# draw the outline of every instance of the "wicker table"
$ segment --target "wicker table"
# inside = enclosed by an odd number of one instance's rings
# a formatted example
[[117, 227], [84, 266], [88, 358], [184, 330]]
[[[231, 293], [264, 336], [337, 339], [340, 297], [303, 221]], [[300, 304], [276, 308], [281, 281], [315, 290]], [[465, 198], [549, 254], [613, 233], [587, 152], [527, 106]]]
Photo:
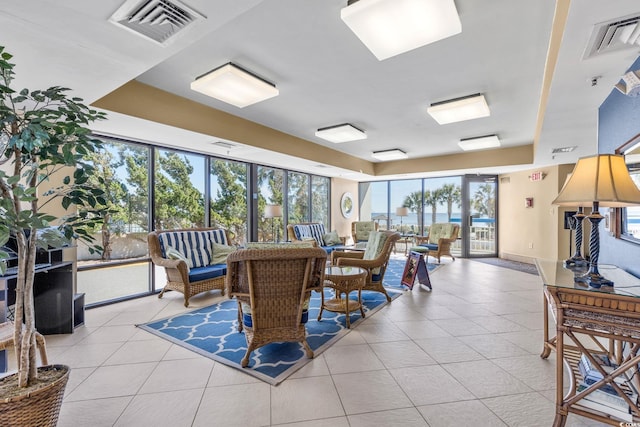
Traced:
[[[542, 358], [547, 358], [553, 349], [557, 352], [556, 365], [556, 415], [553, 426], [564, 426], [569, 413], [575, 413], [610, 425], [621, 425], [622, 420], [613, 415], [587, 407], [589, 395], [602, 386], [612, 387], [629, 405], [633, 422], [640, 422], [640, 409], [636, 403], [627, 398], [632, 388], [639, 389], [638, 366], [640, 362], [640, 279], [633, 276], [613, 266], [600, 266], [601, 273], [614, 282], [614, 287], [591, 288], [575, 279], [574, 271], [564, 268], [560, 261], [535, 260], [544, 285], [544, 338]], [[596, 370], [600, 372], [602, 379], [580, 391], [577, 385], [584, 380], [578, 366], [580, 358], [587, 358]], [[605, 355], [619, 366], [608, 374], [603, 367], [600, 355]], [[556, 323], [556, 335], [550, 339], [548, 331], [549, 307]], [[566, 371], [569, 377], [568, 392], [564, 394], [563, 375]]]
[[[346, 319], [346, 327], [350, 329], [350, 312], [360, 310], [362, 317], [365, 317], [361, 299], [361, 294], [362, 288], [365, 284], [367, 273], [365, 269], [358, 267], [348, 267], [330, 266], [326, 268], [324, 286], [333, 289], [335, 293], [334, 298], [325, 301], [324, 291], [320, 294], [322, 299], [318, 320], [320, 322], [323, 310], [334, 312], [345, 313]], [[358, 291], [358, 296], [357, 301], [349, 300], [349, 294], [354, 291]], [[341, 297], [344, 293], [344, 298]]]

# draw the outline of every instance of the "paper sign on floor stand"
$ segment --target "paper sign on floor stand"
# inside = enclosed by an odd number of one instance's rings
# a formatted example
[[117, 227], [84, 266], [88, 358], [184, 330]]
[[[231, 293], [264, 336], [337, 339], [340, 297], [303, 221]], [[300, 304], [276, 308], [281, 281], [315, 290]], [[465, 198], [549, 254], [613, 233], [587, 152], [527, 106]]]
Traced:
[[419, 253], [411, 251], [407, 259], [401, 281], [401, 284], [406, 286], [412, 289], [417, 276], [420, 285], [425, 286], [430, 290], [432, 289], [427, 267], [423, 256]]

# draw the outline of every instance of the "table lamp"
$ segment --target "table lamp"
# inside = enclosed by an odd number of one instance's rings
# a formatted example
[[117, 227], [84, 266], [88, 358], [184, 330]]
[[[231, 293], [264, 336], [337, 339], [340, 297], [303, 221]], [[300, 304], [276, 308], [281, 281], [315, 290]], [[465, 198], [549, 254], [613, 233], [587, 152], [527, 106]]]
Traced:
[[[588, 203], [592, 203], [592, 212], [587, 217], [591, 223], [591, 230], [589, 242], [590, 259], [589, 264], [589, 271], [584, 280], [589, 286], [596, 288], [603, 286], [613, 286], [613, 282], [602, 276], [598, 270], [599, 246], [599, 224], [603, 217], [599, 212], [599, 207], [626, 207], [640, 204], [640, 191], [631, 178], [622, 155], [603, 154], [594, 156], [580, 158], [576, 164], [574, 170], [556, 198], [552, 203], [561, 206], [584, 206]], [[576, 247], [578, 247], [578, 241], [576, 232]]]
[[[575, 231], [575, 249], [572, 256], [564, 261], [564, 266], [569, 268], [589, 265], [589, 262], [582, 256], [583, 236], [583, 221], [585, 217], [583, 210], [583, 205], [579, 205], [577, 212], [572, 216], [573, 222], [571, 229]], [[564, 185], [568, 183], [572, 175], [571, 173], [567, 175]]]
[[272, 236], [273, 240], [277, 243], [280, 238], [276, 239], [274, 225], [274, 218], [282, 217], [282, 205], [265, 205], [264, 218], [267, 219], [271, 219]]
[[402, 235], [402, 219], [404, 216], [408, 216], [409, 212], [409, 211], [408, 207], [399, 207], [397, 208], [396, 209], [396, 216], [399, 216], [400, 218], [400, 228], [399, 230]]

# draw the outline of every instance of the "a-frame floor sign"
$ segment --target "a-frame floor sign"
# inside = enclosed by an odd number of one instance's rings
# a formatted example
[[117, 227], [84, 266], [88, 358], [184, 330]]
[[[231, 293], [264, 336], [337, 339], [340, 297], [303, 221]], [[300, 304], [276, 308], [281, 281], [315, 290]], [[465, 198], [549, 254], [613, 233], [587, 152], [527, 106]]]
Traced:
[[427, 287], [430, 291], [432, 288], [428, 272], [424, 257], [420, 253], [411, 251], [409, 254], [401, 280], [401, 284], [406, 286], [411, 290], [417, 277], [419, 285]]

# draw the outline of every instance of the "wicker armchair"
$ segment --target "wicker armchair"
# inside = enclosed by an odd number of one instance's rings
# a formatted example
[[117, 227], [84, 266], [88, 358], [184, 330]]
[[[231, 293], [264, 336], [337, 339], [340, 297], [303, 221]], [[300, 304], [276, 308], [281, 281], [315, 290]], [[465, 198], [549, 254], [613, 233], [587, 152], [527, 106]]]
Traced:
[[429, 232], [428, 236], [416, 236], [416, 242], [418, 246], [426, 247], [429, 250], [428, 255], [437, 258], [439, 264], [441, 256], [448, 256], [455, 260], [455, 259], [451, 253], [451, 245], [457, 240], [460, 228], [460, 224], [450, 223], [434, 223], [429, 228]]
[[351, 223], [351, 228], [353, 243], [356, 247], [365, 247], [370, 233], [372, 231], [378, 231], [378, 223], [374, 221], [355, 221]]
[[[147, 237], [149, 253], [153, 263], [160, 267], [164, 267], [168, 281], [157, 298], [162, 298], [166, 290], [174, 290], [184, 294], [184, 306], [189, 307], [189, 299], [193, 296], [200, 293], [218, 289], [224, 294], [226, 268], [224, 264], [198, 266], [190, 268], [185, 259], [172, 259], [165, 252], [160, 240], [166, 240], [167, 235], [172, 235], [174, 240], [181, 240], [174, 245], [182, 247], [192, 240], [213, 239], [217, 243], [227, 245], [230, 241], [228, 231], [224, 229], [204, 228], [202, 229], [185, 229], [152, 231]], [[183, 248], [188, 252], [197, 253], [199, 248]], [[198, 234], [198, 239], [190, 239], [189, 235], [193, 236], [194, 233]], [[204, 265], [208, 263], [203, 259]]]
[[386, 296], [388, 302], [392, 300], [383, 286], [383, 280], [390, 256], [400, 236], [399, 232], [389, 231], [375, 231], [371, 233], [364, 252], [350, 252], [334, 251], [331, 255], [332, 264], [340, 266], [354, 266], [361, 267], [368, 270], [368, 274], [365, 286], [361, 289], [365, 290], [381, 292]]
[[228, 256], [227, 263], [226, 289], [229, 297], [235, 296], [238, 301], [239, 330], [244, 329], [248, 348], [241, 363], [242, 367], [247, 367], [251, 352], [271, 342], [298, 342], [302, 344], [308, 358], [313, 358], [313, 353], [306, 340], [306, 329], [304, 324], [308, 315], [304, 307], [309, 301], [312, 290], [322, 291], [327, 254], [322, 248], [305, 248], [294, 245], [281, 247], [260, 249], [241, 249]]

